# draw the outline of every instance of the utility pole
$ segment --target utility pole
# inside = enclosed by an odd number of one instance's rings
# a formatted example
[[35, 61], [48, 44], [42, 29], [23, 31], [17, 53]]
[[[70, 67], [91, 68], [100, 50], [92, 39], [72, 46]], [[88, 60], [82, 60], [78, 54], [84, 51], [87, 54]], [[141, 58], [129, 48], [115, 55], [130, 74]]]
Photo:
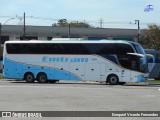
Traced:
[[25, 11], [24, 13], [24, 21], [23, 34], [23, 40], [25, 40], [26, 32], [25, 19]]
[[139, 23], [138, 24], [138, 41], [136, 42], [139, 42], [140, 38], [140, 26], [139, 22], [140, 24], [139, 20], [135, 20], [135, 24]]
[[68, 38], [70, 38], [70, 22], [68, 25]]
[[100, 22], [100, 28], [102, 28], [103, 23], [103, 19], [101, 17], [99, 24]]

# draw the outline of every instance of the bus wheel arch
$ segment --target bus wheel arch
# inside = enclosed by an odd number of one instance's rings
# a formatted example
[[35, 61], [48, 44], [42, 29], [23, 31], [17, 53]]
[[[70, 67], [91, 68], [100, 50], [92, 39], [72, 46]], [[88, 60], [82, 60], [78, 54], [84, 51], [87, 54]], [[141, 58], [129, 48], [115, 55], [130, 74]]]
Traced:
[[106, 83], [109, 83], [111, 85], [118, 85], [119, 83], [119, 79], [117, 75], [115, 74], [109, 74], [107, 77]]
[[32, 72], [26, 72], [24, 75], [24, 79], [25, 79], [27, 83], [33, 83], [35, 80], [34, 76]]
[[40, 83], [46, 83], [48, 81], [47, 76], [45, 72], [39, 72], [37, 75], [37, 81]]

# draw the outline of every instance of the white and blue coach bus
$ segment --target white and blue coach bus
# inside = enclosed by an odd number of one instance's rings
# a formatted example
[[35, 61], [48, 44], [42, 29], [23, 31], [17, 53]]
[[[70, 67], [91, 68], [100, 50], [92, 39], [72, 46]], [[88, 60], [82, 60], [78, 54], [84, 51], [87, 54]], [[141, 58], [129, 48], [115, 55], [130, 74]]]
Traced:
[[50, 41], [9, 41], [5, 42], [4, 47], [3, 59], [4, 71], [4, 77], [12, 79], [25, 80], [30, 83], [34, 82], [36, 80], [41, 83], [51, 82], [55, 82], [59, 80], [71, 80], [94, 81], [105, 82], [111, 84], [111, 85], [122, 84], [129, 82], [145, 82], [147, 79], [147, 66], [146, 57], [143, 49], [138, 43], [132, 42], [119, 41], [109, 40], [91, 41], [83, 40], [54, 40]]

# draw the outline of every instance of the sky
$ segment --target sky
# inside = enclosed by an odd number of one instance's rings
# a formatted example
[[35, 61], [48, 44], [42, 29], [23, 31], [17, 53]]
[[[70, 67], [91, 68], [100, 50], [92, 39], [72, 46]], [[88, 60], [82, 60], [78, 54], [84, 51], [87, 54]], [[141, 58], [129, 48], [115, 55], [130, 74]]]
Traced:
[[[86, 22], [93, 26], [98, 27], [100, 27], [100, 21], [102, 21], [102, 27], [105, 28], [137, 28], [137, 24], [135, 24], [135, 20], [139, 20], [140, 22], [140, 27], [143, 28], [147, 27], [147, 24], [155, 23], [159, 25], [160, 25], [160, 0], [0, 0], [0, 23], [3, 25], [10, 25], [14, 24], [19, 25], [23, 24], [23, 20], [22, 18], [25, 11], [26, 17], [26, 24], [29, 25], [50, 26], [54, 23], [56, 23], [60, 19], [66, 19], [70, 22], [71, 21], [75, 21]], [[143, 10], [146, 8], [151, 8], [150, 11], [146, 12]], [[149, 6], [150, 4], [150, 7], [146, 7]]]

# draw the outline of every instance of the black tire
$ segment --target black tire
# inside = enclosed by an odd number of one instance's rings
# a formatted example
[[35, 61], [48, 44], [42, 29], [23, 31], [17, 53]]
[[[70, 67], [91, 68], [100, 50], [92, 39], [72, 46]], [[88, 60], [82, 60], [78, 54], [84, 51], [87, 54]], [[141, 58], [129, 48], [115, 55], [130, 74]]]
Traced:
[[24, 77], [24, 79], [25, 79], [27, 83], [33, 83], [35, 81], [34, 76], [32, 73], [26, 73]]
[[111, 74], [113, 75], [109, 75], [107, 79], [107, 82], [111, 85], [118, 85], [119, 84], [119, 80], [117, 76], [118, 75]]
[[39, 83], [46, 83], [47, 81], [47, 77], [45, 73], [39, 73], [37, 79]]

